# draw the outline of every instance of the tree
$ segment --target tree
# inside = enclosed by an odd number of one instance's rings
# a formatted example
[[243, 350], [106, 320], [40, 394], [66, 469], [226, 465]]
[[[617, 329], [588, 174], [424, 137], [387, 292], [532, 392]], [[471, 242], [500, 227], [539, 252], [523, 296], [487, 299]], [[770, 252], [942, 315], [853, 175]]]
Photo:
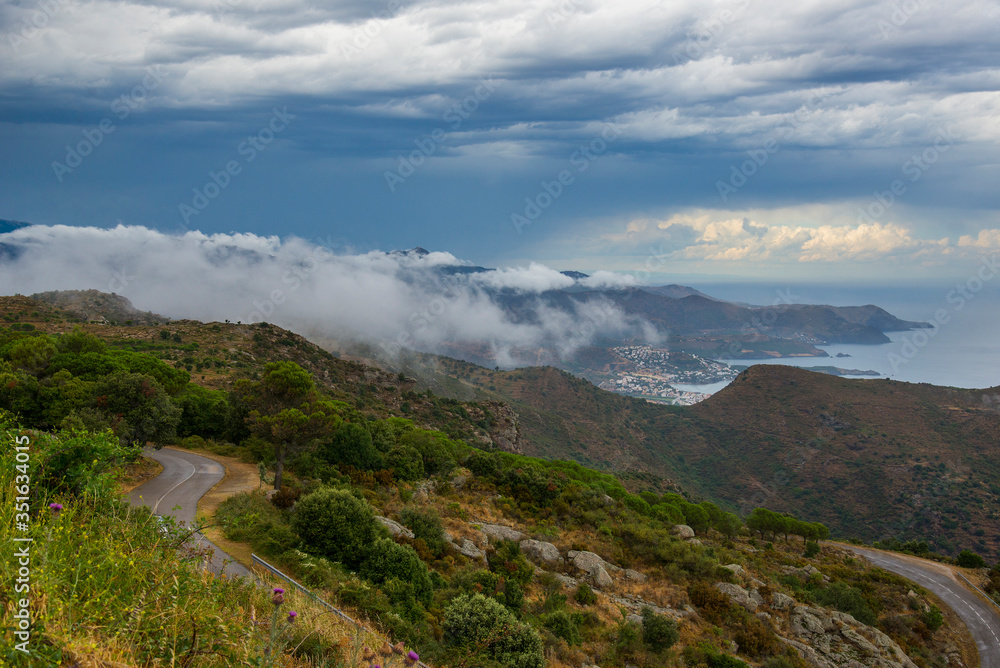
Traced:
[[262, 379], [255, 381], [244, 379], [237, 382], [234, 388], [234, 394], [249, 410], [246, 419], [250, 432], [273, 444], [275, 459], [274, 488], [280, 490], [283, 480], [284, 464], [289, 453], [303, 447], [311, 441], [329, 435], [341, 421], [336, 405], [319, 399], [315, 393], [313, 381], [309, 373], [294, 362], [282, 361], [266, 364]]
[[371, 433], [363, 427], [353, 423], [345, 423], [334, 431], [331, 438], [321, 449], [321, 453], [329, 462], [350, 465], [362, 470], [376, 470], [382, 468], [383, 460], [381, 453], [374, 447]]
[[104, 353], [107, 347], [104, 341], [93, 335], [86, 332], [77, 324], [71, 332], [60, 335], [56, 339], [56, 345], [60, 352], [66, 352], [75, 354], [79, 354], [88, 352], [99, 353]]
[[385, 462], [386, 466], [392, 469], [396, 477], [400, 480], [411, 481], [423, 478], [425, 475], [422, 458], [417, 450], [409, 446], [398, 446], [389, 451], [385, 457]]
[[701, 534], [708, 530], [710, 526], [710, 518], [708, 512], [700, 505], [687, 502], [684, 502], [681, 508], [685, 518], [686, 524], [692, 528], [696, 533]]
[[165, 442], [173, 440], [181, 415], [181, 409], [174, 405], [163, 388], [155, 379], [137, 373], [117, 373], [106, 377], [96, 383], [94, 389], [94, 408], [103, 415], [123, 444], [144, 444], [148, 441], [154, 441], [159, 448]]
[[21, 369], [33, 375], [38, 376], [48, 367], [50, 362], [57, 352], [57, 348], [47, 336], [34, 336], [20, 339], [9, 345], [9, 358], [12, 366], [16, 369]]
[[375, 518], [374, 510], [367, 502], [357, 498], [347, 490], [322, 489], [299, 500], [294, 512], [292, 521], [293, 527], [300, 536], [307, 551], [323, 556], [333, 561], [338, 561], [355, 570], [366, 557], [369, 547], [379, 538], [388, 537], [388, 532]]

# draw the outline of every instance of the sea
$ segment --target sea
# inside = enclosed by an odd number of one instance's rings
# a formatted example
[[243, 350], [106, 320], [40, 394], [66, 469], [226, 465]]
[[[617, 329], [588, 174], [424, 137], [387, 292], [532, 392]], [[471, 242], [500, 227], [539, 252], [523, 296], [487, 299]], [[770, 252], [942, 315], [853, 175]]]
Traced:
[[[815, 358], [772, 358], [756, 360], [721, 360], [735, 365], [782, 364], [800, 367], [826, 366], [875, 371], [882, 377], [901, 381], [964, 388], [990, 388], [1000, 386], [1000, 277], [984, 282], [972, 275], [968, 280], [901, 285], [846, 285], [814, 284], [802, 285], [738, 283], [721, 283], [694, 286], [710, 296], [731, 301], [757, 305], [785, 303], [828, 304], [838, 306], [876, 305], [904, 320], [931, 323], [933, 328], [900, 332], [886, 332], [890, 342], [876, 345], [841, 344], [821, 346], [831, 357]], [[674, 385], [677, 389], [711, 394], [725, 387], [728, 382], [703, 385]], [[840, 352], [850, 357], [835, 357]]]

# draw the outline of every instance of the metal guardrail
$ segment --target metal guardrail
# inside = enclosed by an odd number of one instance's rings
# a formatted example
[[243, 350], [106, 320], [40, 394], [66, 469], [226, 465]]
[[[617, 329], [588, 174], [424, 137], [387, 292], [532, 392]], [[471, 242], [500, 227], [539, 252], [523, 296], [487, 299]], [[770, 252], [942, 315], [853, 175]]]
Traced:
[[987, 600], [1000, 610], [1000, 603], [998, 603], [991, 597], [984, 592], [976, 585], [967, 578], [960, 572], [956, 570], [955, 572], [969, 585], [975, 589], [978, 592]]
[[[353, 625], [357, 628], [378, 637], [376, 632], [357, 621], [339, 609], [317, 596], [308, 589], [259, 557], [251, 553], [252, 563], [261, 567], [272, 574], [282, 579], [290, 584], [319, 604], [327, 609], [345, 621]], [[421, 668], [432, 668], [419, 660], [417, 664]]]

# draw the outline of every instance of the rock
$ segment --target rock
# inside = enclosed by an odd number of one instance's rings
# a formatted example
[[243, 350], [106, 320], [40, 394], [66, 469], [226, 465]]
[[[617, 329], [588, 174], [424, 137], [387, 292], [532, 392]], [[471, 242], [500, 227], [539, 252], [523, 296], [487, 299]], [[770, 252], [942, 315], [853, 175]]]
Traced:
[[577, 579], [567, 575], [559, 573], [553, 573], [554, 577], [564, 586], [568, 588], [574, 588], [578, 586], [579, 582]]
[[912, 589], [907, 592], [906, 596], [911, 599], [915, 599], [918, 596]]
[[695, 532], [690, 526], [686, 525], [676, 525], [670, 530], [674, 535], [682, 539], [689, 539], [695, 537]]
[[751, 589], [749, 592], [749, 597], [758, 607], [764, 605], [765, 601], [757, 589]]
[[613, 580], [607, 572], [602, 566], [598, 566], [593, 570], [589, 572], [595, 585], [600, 588], [606, 588], [613, 585]]
[[490, 540], [500, 540], [519, 541], [525, 537], [523, 533], [507, 526], [491, 524], [484, 524], [479, 527], [481, 532]]
[[754, 615], [759, 619], [766, 622], [770, 622], [771, 618], [772, 618], [770, 614], [765, 612], [758, 612]]
[[784, 610], [792, 608], [796, 605], [795, 599], [785, 594], [778, 592], [773, 592], [771, 599], [771, 607], [776, 610]]
[[642, 625], [642, 617], [638, 614], [633, 613], [626, 616], [626, 620], [630, 623], [638, 625]]
[[880, 631], [859, 622], [850, 615], [820, 608], [798, 605], [793, 608], [790, 625], [793, 638], [778, 638], [793, 647], [813, 666], [820, 668], [838, 668], [842, 666], [861, 666], [879, 668], [917, 668], [893, 640]]
[[632, 569], [625, 569], [624, 574], [626, 578], [632, 581], [640, 583], [645, 583], [647, 580], [647, 576], [640, 572], [636, 571]]
[[742, 577], [746, 576], [746, 572], [740, 565], [736, 564], [730, 564], [721, 566], [721, 568], [731, 571], [734, 575], [738, 577]]
[[467, 476], [462, 475], [458, 475], [452, 478], [450, 482], [453, 488], [459, 489], [465, 484], [467, 480]]
[[550, 543], [531, 539], [525, 539], [520, 541], [519, 545], [522, 552], [525, 556], [534, 561], [543, 564], [559, 564], [563, 562], [561, 554], [556, 546]]
[[742, 587], [734, 584], [720, 582], [714, 585], [720, 591], [730, 597], [733, 603], [739, 605], [748, 611], [752, 613], [756, 611], [758, 604], [750, 595], [748, 591]]
[[402, 535], [410, 539], [414, 539], [414, 533], [404, 526], [397, 522], [388, 518], [380, 516], [376, 516], [376, 519], [385, 526], [395, 536]]
[[688, 543], [692, 545], [702, 545], [702, 541], [696, 538], [692, 538], [687, 540]]
[[462, 539], [461, 543], [452, 543], [460, 554], [470, 558], [481, 559], [485, 559], [485, 555], [471, 540], [467, 539]]

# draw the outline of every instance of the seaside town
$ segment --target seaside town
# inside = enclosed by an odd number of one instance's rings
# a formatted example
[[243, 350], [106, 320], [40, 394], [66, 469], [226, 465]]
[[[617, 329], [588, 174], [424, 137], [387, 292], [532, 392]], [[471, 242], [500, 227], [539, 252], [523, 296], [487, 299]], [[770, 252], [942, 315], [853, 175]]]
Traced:
[[679, 405], [691, 405], [707, 398], [709, 394], [676, 389], [672, 384], [683, 384], [702, 385], [732, 380], [739, 372], [726, 364], [694, 355], [642, 346], [620, 346], [611, 350], [626, 362], [618, 370], [612, 370], [611, 377], [598, 384], [602, 389], [645, 398], [651, 401]]

